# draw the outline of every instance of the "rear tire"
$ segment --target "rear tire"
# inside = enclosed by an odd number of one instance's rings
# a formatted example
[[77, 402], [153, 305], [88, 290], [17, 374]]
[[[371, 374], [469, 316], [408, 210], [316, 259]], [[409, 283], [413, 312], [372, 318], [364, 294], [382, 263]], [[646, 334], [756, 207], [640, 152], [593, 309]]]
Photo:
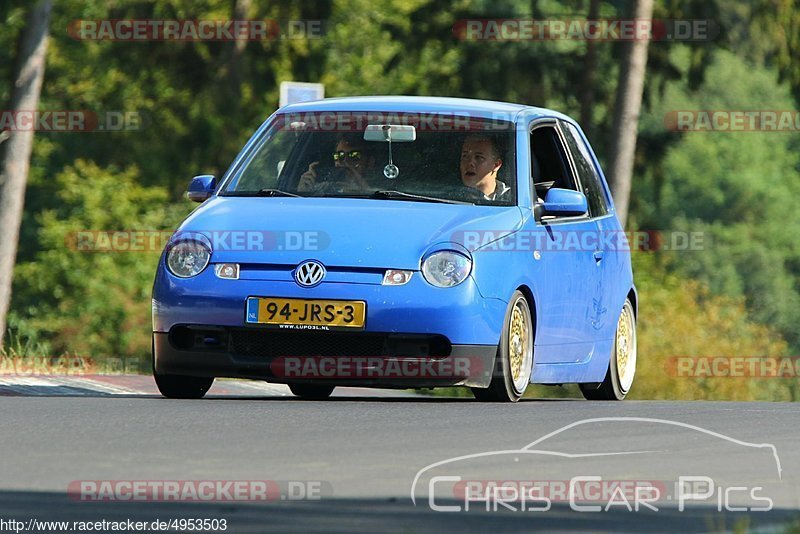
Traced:
[[476, 399], [485, 402], [517, 402], [523, 395], [530, 381], [533, 363], [533, 323], [529, 305], [524, 295], [518, 290], [513, 294], [508, 306], [503, 326], [503, 331], [495, 360], [492, 379], [488, 388], [471, 388]]
[[629, 391], [635, 376], [637, 353], [636, 328], [636, 320], [632, 304], [627, 298], [619, 317], [612, 351], [606, 375], [603, 382], [599, 384], [578, 384], [585, 399], [590, 400], [623, 400]]
[[323, 400], [329, 398], [336, 386], [309, 384], [304, 384], [294, 383], [288, 385], [293, 394], [301, 398], [317, 400]]

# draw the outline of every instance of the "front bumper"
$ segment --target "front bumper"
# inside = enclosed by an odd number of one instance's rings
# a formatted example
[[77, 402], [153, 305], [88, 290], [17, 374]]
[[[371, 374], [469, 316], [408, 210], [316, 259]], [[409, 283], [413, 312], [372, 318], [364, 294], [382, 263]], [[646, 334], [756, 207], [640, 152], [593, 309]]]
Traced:
[[507, 302], [496, 298], [484, 298], [471, 277], [455, 288], [436, 288], [425, 282], [420, 273], [416, 271], [409, 282], [402, 286], [381, 286], [382, 273], [329, 273], [327, 281], [313, 288], [303, 288], [292, 280], [289, 272], [282, 273], [286, 279], [261, 280], [256, 279], [223, 280], [216, 277], [211, 265], [195, 278], [178, 279], [166, 271], [161, 259], [153, 290], [152, 308], [154, 332], [169, 332], [175, 325], [215, 325], [227, 327], [245, 327], [245, 309], [247, 298], [259, 296], [266, 297], [335, 300], [358, 300], [367, 302], [366, 333], [400, 333], [438, 335], [444, 336], [454, 345], [497, 345], [500, 338]]
[[[193, 325], [189, 327], [179, 326], [168, 333], [154, 332], [153, 337], [154, 369], [158, 374], [256, 379], [279, 383], [322, 383], [339, 386], [357, 386], [395, 388], [409, 388], [455, 386], [487, 387], [491, 381], [497, 345], [452, 345], [442, 336], [415, 336], [388, 334], [282, 333], [274, 330]], [[370, 337], [368, 344], [356, 340], [358, 335]], [[296, 336], [294, 344], [288, 336]], [[352, 351], [348, 347], [348, 341], [353, 345]], [[370, 351], [369, 342], [376, 350]]]

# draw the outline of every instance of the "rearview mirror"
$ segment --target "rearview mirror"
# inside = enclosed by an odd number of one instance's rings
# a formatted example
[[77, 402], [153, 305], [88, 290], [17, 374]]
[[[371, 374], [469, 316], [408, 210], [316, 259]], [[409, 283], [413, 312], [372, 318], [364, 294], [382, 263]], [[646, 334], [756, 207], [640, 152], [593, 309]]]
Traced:
[[214, 192], [216, 184], [215, 176], [211, 175], [199, 175], [192, 178], [187, 191], [187, 198], [198, 203], [202, 202], [209, 198]]
[[588, 209], [588, 203], [586, 197], [583, 193], [577, 191], [557, 188], [550, 188], [547, 193], [544, 202], [537, 203], [535, 209], [536, 220], [540, 220], [544, 216], [577, 216], [584, 215]]
[[416, 128], [412, 125], [403, 125], [371, 124], [367, 126], [364, 135], [364, 141], [385, 142], [412, 142], [416, 140]]

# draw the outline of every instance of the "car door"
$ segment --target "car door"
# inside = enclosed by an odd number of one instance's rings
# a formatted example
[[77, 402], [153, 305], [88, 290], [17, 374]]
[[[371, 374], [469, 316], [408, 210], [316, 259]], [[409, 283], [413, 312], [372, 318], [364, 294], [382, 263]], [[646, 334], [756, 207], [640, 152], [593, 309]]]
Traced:
[[[591, 356], [594, 338], [592, 320], [597, 314], [597, 294], [602, 288], [600, 273], [602, 260], [602, 250], [597, 247], [598, 226], [589, 213], [581, 216], [545, 217], [540, 221], [530, 220], [537, 238], [531, 258], [536, 276], [537, 310], [536, 363], [563, 363], [584, 361]], [[533, 122], [529, 135], [534, 187], [541, 198], [550, 187], [583, 191], [561, 127], [557, 121], [540, 121]]]
[[621, 255], [627, 254], [628, 244], [618, 220], [611, 212], [609, 208], [611, 200], [587, 141], [576, 125], [562, 120], [560, 126], [570, 153], [574, 168], [588, 202], [590, 216], [597, 226], [598, 238], [596, 255], [600, 257], [597, 265], [599, 269], [598, 284], [593, 297], [593, 306], [589, 318], [589, 333], [596, 340], [610, 339], [614, 333], [621, 303], [615, 302], [612, 296], [626, 293], [628, 288], [616, 287], [617, 281], [628, 278], [624, 275], [624, 263], [621, 259]]

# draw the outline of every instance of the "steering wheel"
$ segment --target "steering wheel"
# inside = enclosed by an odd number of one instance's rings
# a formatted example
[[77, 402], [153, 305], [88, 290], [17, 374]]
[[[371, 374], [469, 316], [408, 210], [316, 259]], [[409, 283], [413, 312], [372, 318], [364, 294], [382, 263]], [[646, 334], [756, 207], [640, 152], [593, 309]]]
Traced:
[[486, 201], [486, 199], [481, 191], [477, 189], [463, 185], [455, 185], [447, 190], [447, 193], [457, 200], [474, 203], [481, 203]]

